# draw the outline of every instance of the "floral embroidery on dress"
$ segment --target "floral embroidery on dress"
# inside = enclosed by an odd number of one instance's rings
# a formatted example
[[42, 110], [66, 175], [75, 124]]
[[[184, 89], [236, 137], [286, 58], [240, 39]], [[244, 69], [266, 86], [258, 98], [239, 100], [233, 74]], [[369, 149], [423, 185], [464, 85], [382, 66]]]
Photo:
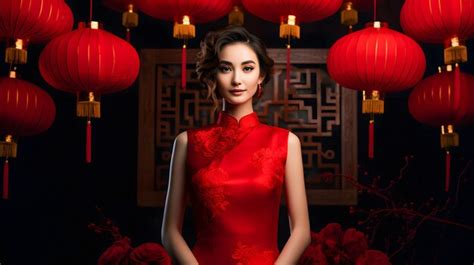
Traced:
[[200, 153], [207, 158], [214, 158], [223, 154], [232, 148], [236, 142], [237, 134], [231, 130], [220, 127], [215, 127], [208, 130], [204, 130], [196, 132], [195, 137], [196, 138], [195, 145], [196, 150]]
[[207, 130], [197, 131], [195, 134], [195, 141], [194, 145], [197, 152], [201, 154], [205, 157], [214, 159], [223, 156], [227, 152], [231, 150], [240, 142], [245, 138], [252, 129], [252, 127], [239, 127], [236, 125], [230, 125], [227, 127], [214, 127]]
[[245, 244], [238, 242], [236, 247], [232, 254], [232, 258], [236, 261], [235, 265], [273, 265], [278, 255], [275, 251], [262, 249], [257, 247]]
[[262, 148], [255, 152], [252, 156], [251, 161], [252, 165], [260, 171], [266, 177], [263, 184], [269, 188], [275, 187], [283, 182], [284, 170], [284, 162], [286, 157], [286, 153], [284, 148], [280, 147], [278, 148]]
[[210, 216], [213, 217], [219, 212], [224, 211], [229, 203], [226, 198], [223, 183], [229, 177], [228, 173], [221, 168], [215, 165], [217, 164], [212, 162], [212, 164], [199, 170], [193, 177], [192, 181], [193, 181], [203, 201], [204, 206], [210, 211]]

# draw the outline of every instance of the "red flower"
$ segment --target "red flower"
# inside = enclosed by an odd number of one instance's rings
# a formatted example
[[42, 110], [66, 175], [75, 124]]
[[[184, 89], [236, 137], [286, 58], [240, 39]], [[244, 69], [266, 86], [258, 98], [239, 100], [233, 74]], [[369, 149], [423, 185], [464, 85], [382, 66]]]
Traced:
[[320, 231], [319, 236], [321, 241], [323, 245], [323, 251], [328, 257], [335, 258], [339, 255], [340, 250], [339, 249], [342, 244], [343, 232], [339, 223], [330, 223]]
[[313, 244], [309, 245], [301, 257], [299, 261], [298, 265], [328, 265], [328, 263], [326, 258], [322, 250], [322, 246], [319, 244]]
[[343, 247], [344, 251], [348, 257], [352, 262], [356, 261], [358, 257], [362, 255], [366, 252], [368, 248], [368, 244], [366, 236], [362, 233], [353, 228], [349, 228], [351, 229], [347, 229], [344, 235], [343, 242]]
[[356, 264], [357, 265], [391, 265], [391, 264], [387, 256], [382, 252], [375, 250], [367, 250], [364, 255], [358, 258]]
[[317, 265], [340, 264], [371, 265], [391, 265], [387, 256], [383, 252], [372, 250], [368, 250], [367, 236], [353, 228], [348, 229], [344, 232], [342, 231], [341, 226], [337, 223], [330, 223], [319, 232], [320, 233], [311, 232], [311, 243], [307, 248], [299, 260], [298, 265]]
[[128, 265], [129, 263], [128, 258], [130, 253], [132, 249], [130, 244], [130, 240], [126, 237], [118, 240], [114, 242], [112, 246], [107, 249], [100, 257], [98, 261], [98, 265]]
[[310, 234], [311, 232], [311, 244], [319, 244], [321, 241], [319, 234], [315, 232], [311, 231]]
[[171, 265], [171, 259], [165, 250], [160, 244], [154, 243], [144, 243], [139, 246], [133, 250], [130, 254], [130, 265]]

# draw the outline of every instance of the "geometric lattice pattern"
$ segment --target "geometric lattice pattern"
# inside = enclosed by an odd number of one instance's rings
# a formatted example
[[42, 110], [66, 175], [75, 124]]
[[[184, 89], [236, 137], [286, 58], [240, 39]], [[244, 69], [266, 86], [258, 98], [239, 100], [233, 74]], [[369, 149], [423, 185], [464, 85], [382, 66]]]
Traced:
[[[286, 50], [271, 49], [269, 53], [275, 61], [275, 70], [271, 80], [266, 86], [262, 98], [255, 104], [254, 108], [262, 122], [289, 129], [299, 137], [302, 144], [305, 178], [309, 201], [313, 204], [354, 204], [356, 200], [356, 191], [346, 184], [341, 175], [356, 175], [356, 128], [355, 93], [341, 87], [330, 78], [325, 68], [325, 57], [327, 50], [302, 49], [292, 51], [293, 63], [291, 71], [291, 79], [287, 88], [285, 62], [282, 57]], [[212, 104], [206, 99], [207, 91], [195, 78], [193, 61], [189, 61], [186, 91], [181, 89], [180, 65], [180, 50], [143, 50], [142, 55], [142, 67], [140, 77], [140, 95], [138, 191], [139, 206], [157, 206], [162, 205], [166, 190], [173, 142], [177, 134], [185, 130], [206, 125], [215, 121], [217, 113], [212, 113]], [[196, 50], [189, 50], [187, 58], [195, 58]]]

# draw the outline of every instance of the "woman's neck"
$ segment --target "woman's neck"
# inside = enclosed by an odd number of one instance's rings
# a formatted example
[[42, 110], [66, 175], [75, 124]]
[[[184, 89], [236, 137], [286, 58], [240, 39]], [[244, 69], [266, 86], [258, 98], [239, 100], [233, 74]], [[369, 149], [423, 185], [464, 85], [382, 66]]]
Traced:
[[222, 111], [225, 112], [230, 115], [237, 119], [238, 122], [242, 117], [243, 117], [253, 112], [254, 112], [253, 107], [254, 106], [246, 104], [238, 105], [233, 105], [226, 103], [228, 102], [223, 101], [223, 104]]

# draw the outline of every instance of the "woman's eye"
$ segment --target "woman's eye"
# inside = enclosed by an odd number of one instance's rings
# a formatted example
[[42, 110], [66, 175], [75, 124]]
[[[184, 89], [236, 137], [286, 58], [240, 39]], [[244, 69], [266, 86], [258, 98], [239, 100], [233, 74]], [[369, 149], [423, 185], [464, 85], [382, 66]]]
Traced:
[[247, 66], [243, 68], [244, 73], [245, 72], [249, 72], [253, 70], [255, 68], [248, 66]]
[[219, 70], [224, 73], [229, 72], [231, 71], [230, 67], [226, 66], [223, 66], [219, 67]]

